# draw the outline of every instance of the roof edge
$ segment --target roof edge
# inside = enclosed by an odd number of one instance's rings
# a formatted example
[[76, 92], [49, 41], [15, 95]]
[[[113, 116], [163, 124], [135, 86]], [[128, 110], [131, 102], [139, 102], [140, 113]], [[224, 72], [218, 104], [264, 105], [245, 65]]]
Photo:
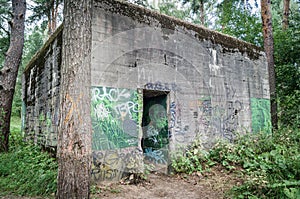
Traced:
[[24, 73], [32, 67], [32, 66], [36, 61], [45, 51], [51, 44], [60, 33], [62, 32], [63, 28], [63, 22], [55, 31], [47, 40], [43, 46], [37, 51], [29, 62], [26, 66], [23, 73]]
[[223, 51], [234, 51], [234, 49], [238, 49], [241, 52], [247, 52], [247, 55], [251, 58], [258, 59], [259, 56], [261, 56], [261, 52], [264, 52], [262, 47], [257, 46], [253, 44], [236, 38], [232, 36], [209, 29], [203, 26], [184, 21], [171, 16], [166, 15], [153, 10], [147, 9], [143, 7], [127, 2], [123, 0], [108, 0], [104, 1], [100, 0], [93, 0], [101, 5], [105, 5], [114, 9], [109, 9], [110, 12], [121, 14], [129, 17], [142, 23], [150, 24], [150, 22], [144, 17], [148, 17], [156, 19], [161, 25], [162, 28], [175, 29], [177, 25], [189, 30], [195, 31], [195, 37], [199, 40], [209, 40], [215, 44], [219, 44], [229, 49]]
[[[122, 0], [108, 0], [104, 1], [100, 0], [94, 0], [101, 4], [105, 4], [111, 6], [116, 5], [114, 10], [110, 10], [111, 12], [118, 13], [125, 15], [134, 19], [137, 19], [141, 22], [148, 24], [144, 19], [145, 15], [146, 16], [156, 19], [161, 24], [163, 28], [175, 29], [175, 26], [180, 26], [193, 31], [197, 34], [194, 36], [200, 40], [209, 40], [213, 43], [220, 44], [227, 48], [232, 50], [237, 49], [241, 52], [246, 52], [250, 58], [258, 59], [258, 58], [263, 50], [262, 48], [253, 44], [236, 38], [207, 28], [203, 26], [198, 25], [178, 19], [174, 17], [163, 14], [156, 11], [150, 10], [134, 4], [126, 2]], [[41, 48], [37, 51], [33, 57], [26, 66], [24, 70], [24, 73], [31, 68], [34, 63], [40, 56], [51, 44], [58, 35], [62, 32], [63, 28], [63, 22], [49, 38]], [[130, 11], [136, 11], [139, 13], [133, 12]]]

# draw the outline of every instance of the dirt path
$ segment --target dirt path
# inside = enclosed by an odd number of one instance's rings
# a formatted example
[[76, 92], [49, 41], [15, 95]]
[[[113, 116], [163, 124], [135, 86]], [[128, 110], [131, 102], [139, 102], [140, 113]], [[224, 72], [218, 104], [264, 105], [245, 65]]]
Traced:
[[97, 187], [97, 191], [100, 193], [94, 193], [91, 198], [102, 198], [106, 199], [110, 198], [119, 199], [154, 199], [158, 198], [175, 199], [196, 199], [200, 198], [203, 199], [207, 198], [211, 199], [224, 198], [224, 193], [230, 189], [233, 186], [241, 183], [241, 181], [236, 174], [230, 174], [222, 170], [213, 169], [213, 171], [204, 175], [200, 174], [186, 175], [176, 175], [170, 176], [162, 174], [153, 173], [148, 176], [148, 181], [135, 185], [128, 185], [120, 183], [100, 184]]
[[[92, 190], [91, 199], [167, 199], [216, 199], [225, 197], [225, 192], [235, 185], [241, 184], [242, 180], [237, 175], [216, 167], [211, 172], [203, 174], [199, 173], [195, 173], [191, 175], [168, 175], [156, 173], [151, 173], [146, 180], [136, 185], [132, 184], [130, 185], [121, 182], [111, 183], [101, 183], [96, 186], [93, 186]], [[44, 198], [55, 199], [54, 195], [47, 197], [29, 197], [7, 196], [0, 196], [3, 199], [46, 199]]]

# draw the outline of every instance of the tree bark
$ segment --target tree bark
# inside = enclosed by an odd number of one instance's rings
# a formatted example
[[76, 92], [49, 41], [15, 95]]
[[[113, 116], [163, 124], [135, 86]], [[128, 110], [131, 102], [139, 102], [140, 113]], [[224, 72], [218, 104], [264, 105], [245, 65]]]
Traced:
[[59, 4], [58, 0], [56, 0], [54, 6], [53, 4], [52, 19], [52, 29], [53, 33], [55, 31], [57, 27], [57, 23], [58, 9]]
[[13, 97], [17, 78], [18, 71], [22, 56], [24, 43], [24, 37], [26, 4], [26, 0], [12, 0], [12, 21], [10, 22], [11, 26], [10, 45], [6, 55], [3, 67], [0, 72], [0, 152], [8, 151], [9, 147], [10, 121]]
[[92, 135], [90, 110], [91, 62], [91, 22], [92, 0], [65, 0], [64, 5], [64, 21], [63, 38], [62, 59], [60, 100], [61, 104], [60, 111], [60, 123], [59, 125], [57, 153], [58, 161], [58, 177], [57, 198], [65, 199], [68, 198], [89, 198], [90, 179], [91, 169], [91, 143]]
[[200, 17], [201, 25], [203, 25], [204, 27], [205, 23], [205, 17], [204, 4], [204, 0], [200, 0], [199, 5], [200, 13]]
[[261, 13], [263, 29], [264, 45], [264, 47], [267, 59], [268, 64], [269, 80], [270, 89], [271, 109], [271, 117], [273, 129], [277, 129], [278, 127], [277, 107], [276, 96], [276, 78], [274, 62], [274, 43], [272, 25], [271, 3], [271, 0], [261, 0]]
[[282, 26], [283, 30], [284, 30], [288, 29], [289, 25], [289, 14], [290, 0], [284, 0], [283, 3], [284, 1], [283, 8], [283, 17]]
[[47, 12], [48, 26], [48, 35], [51, 36], [55, 31], [57, 27], [57, 23], [58, 11], [59, 8], [58, 8], [61, 2], [60, 0], [48, 0], [44, 2], [48, 10]]
[[50, 12], [50, 18], [49, 16], [48, 21], [49, 27], [48, 34], [51, 35], [53, 34], [57, 27], [57, 16], [59, 3], [58, 0], [53, 0], [49, 2], [49, 6], [51, 11]]

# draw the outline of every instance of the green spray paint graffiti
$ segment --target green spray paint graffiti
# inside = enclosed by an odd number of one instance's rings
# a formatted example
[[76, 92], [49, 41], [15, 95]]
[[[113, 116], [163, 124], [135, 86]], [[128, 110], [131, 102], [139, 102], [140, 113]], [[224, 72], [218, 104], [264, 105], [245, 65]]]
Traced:
[[105, 150], [123, 148], [133, 146], [138, 146], [138, 113], [139, 109], [138, 104], [138, 94], [136, 90], [125, 89], [121, 88], [99, 87], [92, 87], [92, 95], [91, 112], [93, 132], [92, 145], [92, 150]]
[[255, 98], [251, 98], [251, 104], [252, 122], [252, 132], [261, 132], [259, 131], [271, 132], [271, 125], [270, 106], [270, 100], [266, 99]]

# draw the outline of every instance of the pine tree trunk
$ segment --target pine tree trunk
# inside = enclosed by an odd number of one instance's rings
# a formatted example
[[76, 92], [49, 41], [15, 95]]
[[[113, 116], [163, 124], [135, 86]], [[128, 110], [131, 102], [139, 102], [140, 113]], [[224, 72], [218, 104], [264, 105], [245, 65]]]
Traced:
[[91, 167], [91, 138], [92, 134], [91, 127], [90, 109], [91, 63], [91, 12], [92, 8], [91, 0], [65, 0], [64, 5], [64, 19], [63, 40], [62, 59], [60, 100], [61, 104], [60, 111], [60, 125], [59, 125], [57, 153], [58, 161], [58, 177], [57, 198], [65, 199], [82, 198], [89, 198], [90, 179]]
[[274, 43], [272, 25], [271, 3], [271, 0], [261, 0], [261, 13], [263, 29], [264, 45], [264, 47], [268, 63], [269, 81], [270, 88], [271, 108], [271, 117], [273, 129], [277, 129], [278, 127], [277, 107], [276, 96], [276, 79], [274, 61]]
[[290, 0], [284, 0], [283, 3], [284, 1], [283, 12], [283, 20], [282, 24], [283, 30], [284, 30], [288, 29], [289, 25], [289, 14]]
[[58, 11], [59, 1], [57, 0], [51, 0], [46, 2], [46, 5], [49, 10], [47, 14], [48, 22], [48, 35], [51, 36], [55, 31], [57, 27], [57, 21]]
[[20, 65], [23, 51], [24, 41], [24, 34], [25, 24], [24, 26], [26, 7], [26, 0], [12, 0], [12, 20], [10, 24], [11, 26], [10, 45], [6, 55], [3, 67], [0, 72], [0, 152], [8, 151], [9, 147], [10, 121], [11, 112], [13, 99], [19, 66]]
[[203, 25], [204, 27], [205, 23], [205, 16], [204, 5], [204, 1], [202, 0], [200, 0], [200, 17], [201, 25]]

